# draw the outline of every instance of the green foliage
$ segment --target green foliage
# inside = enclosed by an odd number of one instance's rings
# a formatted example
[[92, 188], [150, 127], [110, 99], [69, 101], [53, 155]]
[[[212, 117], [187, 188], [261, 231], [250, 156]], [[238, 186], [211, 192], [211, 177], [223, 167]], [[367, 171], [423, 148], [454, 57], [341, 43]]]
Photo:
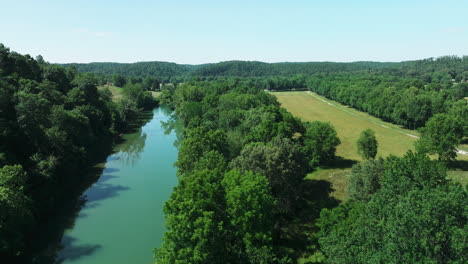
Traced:
[[377, 154], [378, 144], [374, 131], [370, 129], [365, 129], [361, 134], [357, 142], [357, 144], [358, 154], [362, 156], [362, 158], [367, 160], [369, 159], [373, 159], [375, 158]]
[[386, 188], [381, 192], [388, 194], [390, 200], [396, 195], [403, 194], [414, 188], [434, 188], [438, 186], [447, 184], [447, 179], [446, 167], [440, 162], [432, 161], [430, 158], [423, 154], [419, 153], [408, 152], [403, 158], [400, 158], [393, 156], [388, 157], [385, 162], [385, 171], [382, 178], [382, 183]]
[[123, 76], [119, 74], [116, 74], [112, 76], [112, 80], [114, 85], [117, 87], [123, 87], [127, 82], [126, 78]]
[[158, 79], [151, 77], [147, 77], [143, 80], [142, 84], [143, 88], [148, 91], [156, 91], [160, 90], [160, 83]]
[[270, 193], [268, 183], [265, 177], [251, 173], [242, 174], [237, 171], [231, 171], [225, 174], [226, 162], [223, 156], [217, 152], [210, 151], [197, 161], [192, 172], [184, 174], [165, 206], [166, 222], [168, 230], [165, 234], [163, 246], [157, 250], [155, 256], [158, 263], [269, 263], [273, 260], [271, 231], [272, 227], [271, 209], [273, 205], [273, 199]]
[[268, 181], [264, 176], [250, 172], [241, 173], [234, 170], [225, 174], [222, 183], [225, 189], [226, 210], [228, 226], [231, 231], [229, 245], [230, 254], [233, 258], [232, 263], [252, 263], [265, 264], [272, 263], [274, 258], [273, 250], [272, 231], [273, 226], [272, 215], [274, 200], [271, 195]]
[[0, 168], [0, 256], [5, 255], [12, 255], [21, 254], [24, 249], [24, 233], [27, 229], [29, 231], [31, 227], [31, 202], [25, 193], [24, 186], [26, 182], [26, 174], [21, 165], [15, 165], [11, 166], [7, 165]]
[[447, 112], [450, 103], [468, 96], [466, 63], [467, 57], [446, 56], [435, 59], [428, 59], [395, 63], [365, 62], [342, 63], [324, 62], [289, 63], [270, 63], [239, 61], [230, 61], [211, 64], [193, 65], [178, 65], [173, 63], [159, 62], [142, 62], [130, 64], [108, 63], [70, 64], [66, 66], [75, 67], [82, 72], [99, 73], [102, 80], [113, 80], [113, 74], [125, 75], [128, 80], [139, 79], [145, 87], [149, 87], [142, 78], [156, 78], [164, 83], [177, 83], [193, 81], [220, 79], [228, 80], [231, 87], [243, 82], [250, 87], [254, 87], [258, 89], [274, 90], [309, 89], [323, 96], [366, 112], [383, 119], [413, 129], [422, 127], [432, 115]]
[[[459, 70], [445, 72], [462, 65], [458, 57], [424, 61], [382, 64], [365, 62], [346, 64], [325, 63], [267, 64], [252, 62], [229, 62], [204, 66], [186, 67], [181, 75], [171, 79], [174, 83], [185, 82], [177, 86], [163, 85], [161, 99], [175, 108], [175, 113], [185, 128], [177, 164], [181, 183], [168, 203], [168, 233], [161, 249], [157, 250], [156, 259], [162, 263], [276, 263], [286, 255], [280, 245], [286, 237], [285, 230], [297, 224], [296, 215], [305, 204], [300, 197], [306, 193], [303, 179], [310, 167], [329, 163], [334, 159], [336, 147], [340, 142], [333, 127], [329, 124], [316, 122], [307, 125], [280, 108], [276, 99], [260, 89], [280, 90], [306, 87], [320, 94], [382, 118], [411, 128], [422, 127], [432, 115], [449, 112], [464, 113], [463, 103], [452, 103], [458, 100], [462, 89], [455, 89], [450, 77], [459, 75]], [[459, 192], [459, 188], [448, 185], [443, 165], [432, 161], [424, 155], [409, 153], [404, 158], [391, 157], [384, 161], [374, 159], [377, 153], [377, 143], [373, 131], [365, 131], [358, 144], [363, 157], [370, 160], [355, 167], [351, 176], [350, 201], [335, 209], [323, 211], [320, 223], [321, 231], [318, 239], [328, 263], [420, 263], [443, 262], [448, 259], [461, 259], [463, 230], [460, 224], [460, 194], [452, 195], [458, 200], [448, 207], [454, 210], [448, 219], [442, 219], [446, 209], [427, 210], [444, 201], [442, 193]], [[425, 235], [424, 239], [410, 238], [412, 227]], [[420, 200], [431, 190], [437, 190], [428, 202]], [[434, 249], [450, 243], [454, 245], [439, 251]], [[432, 217], [438, 219], [436, 224], [427, 221]], [[225, 173], [227, 163], [232, 171]], [[213, 151], [219, 157], [218, 161], [212, 155]], [[243, 78], [221, 77], [235, 75]], [[406, 211], [414, 220], [404, 216]], [[373, 232], [366, 232], [369, 225]]]
[[306, 132], [304, 135], [304, 139], [305, 151], [310, 157], [310, 161], [309, 163], [311, 167], [321, 164], [329, 164], [335, 159], [336, 147], [341, 143], [333, 126], [329, 123], [317, 121], [306, 123]]
[[240, 155], [231, 162], [230, 166], [244, 173], [249, 171], [266, 176], [271, 187], [273, 196], [278, 202], [275, 209], [276, 213], [285, 214], [289, 213], [293, 210], [295, 202], [300, 196], [300, 185], [307, 172], [307, 162], [306, 157], [302, 151], [301, 146], [288, 139], [278, 137], [268, 143], [254, 143], [246, 146], [242, 151]]
[[221, 182], [223, 179], [225, 164], [224, 158], [219, 153], [211, 151], [201, 158], [199, 162], [195, 165], [196, 169], [190, 173], [185, 174], [181, 179], [178, 185], [173, 192], [170, 199], [166, 204], [164, 209], [166, 217], [167, 232], [165, 233], [163, 247], [156, 251], [156, 258], [158, 263], [221, 263], [226, 255], [223, 235], [224, 231], [223, 216], [223, 205], [224, 190]]
[[[467, 261], [465, 238], [467, 234], [466, 225], [467, 218], [466, 213], [468, 198], [467, 193], [461, 186], [451, 184], [445, 180], [445, 171], [444, 166], [421, 154], [408, 153], [404, 158], [390, 157], [385, 162], [385, 168], [381, 182], [381, 187], [366, 195], [366, 199], [348, 201], [335, 209], [322, 211], [319, 223], [320, 228], [319, 241], [322, 250], [327, 258], [325, 263], [463, 263]], [[358, 173], [367, 173], [377, 169], [379, 174], [381, 169], [380, 161], [368, 161], [360, 167]]]
[[418, 151], [431, 154], [438, 154], [440, 160], [448, 161], [456, 158], [457, 152], [457, 147], [461, 142], [465, 133], [464, 130], [464, 124], [460, 117], [446, 114], [437, 114], [428, 121], [425, 127], [420, 129], [421, 137], [415, 144]]
[[226, 143], [226, 137], [224, 132], [220, 130], [207, 130], [206, 128], [198, 127], [187, 131], [186, 139], [182, 143], [179, 150], [178, 157], [178, 161], [175, 163], [178, 168], [178, 174], [182, 175], [190, 173], [194, 169], [195, 163], [198, 159], [202, 158], [205, 154], [211, 151], [216, 151], [224, 156], [228, 155], [227, 154]]
[[429, 59], [420, 61], [402, 62], [391, 67], [368, 71], [344, 73], [322, 74], [314, 74], [306, 79], [307, 87], [312, 91], [325, 97], [368, 113], [388, 121], [413, 129], [424, 126], [427, 120], [435, 114], [447, 112], [451, 103], [462, 98], [465, 91], [465, 84], [458, 84], [451, 81], [450, 73], [461, 76], [466, 62], [466, 57], [461, 58], [455, 57], [442, 57], [435, 60]]
[[142, 85], [138, 84], [128, 84], [124, 86], [123, 93], [123, 99], [125, 100], [129, 100], [133, 101], [137, 108], [147, 109], [146, 110], [154, 108], [158, 103], [152, 96], [149, 92], [145, 91], [145, 90]]
[[[301, 192], [301, 184], [308, 168], [306, 155], [301, 136], [305, 131], [303, 123], [298, 119], [280, 108], [274, 97], [249, 86], [244, 82], [237, 79], [228, 79], [209, 82], [196, 80], [179, 85], [176, 89], [164, 88], [163, 93], [165, 100], [174, 106], [176, 115], [186, 129], [179, 150], [177, 165], [180, 182], [167, 206], [167, 219], [168, 231], [162, 247], [156, 251], [156, 260], [161, 263], [287, 263], [284, 253], [276, 250], [274, 238], [288, 221], [284, 221], [293, 210]], [[225, 170], [226, 161], [233, 170], [219, 177], [208, 176], [212, 171]], [[199, 194], [194, 195], [184, 187], [193, 182], [193, 190], [202, 190]], [[220, 177], [223, 189], [218, 191], [218, 185], [211, 183]], [[214, 151], [220, 159], [209, 158]], [[184, 209], [176, 210], [171, 208], [186, 205]], [[217, 204], [206, 207], [197, 205]], [[189, 210], [195, 214], [187, 216]], [[212, 195], [208, 190], [212, 190], [216, 195]]]
[[468, 135], [468, 100], [464, 99], [456, 102], [455, 102], [449, 110], [448, 114], [454, 117], [458, 117], [460, 122], [464, 123], [463, 124], [464, 136], [467, 137]]
[[[126, 84], [123, 89], [123, 94], [121, 100], [118, 101], [116, 107], [118, 115], [117, 119], [122, 121], [124, 124], [135, 118], [138, 113], [143, 110], [148, 110], [155, 107], [160, 103], [156, 100], [155, 100], [149, 92], [145, 91], [143, 87], [139, 84]], [[109, 97], [108, 92], [105, 96]]]
[[368, 201], [372, 195], [380, 189], [384, 170], [384, 162], [381, 158], [376, 160], [368, 160], [357, 164], [353, 166], [349, 181], [348, 190], [348, 197], [353, 200], [360, 201]]
[[10, 258], [12, 262], [30, 255], [39, 229], [32, 229], [33, 226], [41, 226], [53, 216], [64, 198], [68, 196], [70, 188], [82, 179], [82, 169], [88, 165], [93, 153], [92, 149], [112, 143], [112, 137], [121, 131], [125, 124], [120, 117], [116, 106], [105, 93], [99, 93], [96, 86], [97, 80], [92, 74], [78, 74], [75, 70], [49, 64], [42, 59], [36, 61], [28, 55], [24, 56], [11, 51], [0, 44], [0, 259]]

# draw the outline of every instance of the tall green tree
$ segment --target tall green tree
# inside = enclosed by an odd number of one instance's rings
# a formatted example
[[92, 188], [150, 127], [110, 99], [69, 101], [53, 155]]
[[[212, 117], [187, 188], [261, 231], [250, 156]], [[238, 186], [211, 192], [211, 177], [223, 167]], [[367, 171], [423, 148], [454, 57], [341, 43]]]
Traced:
[[274, 200], [271, 194], [268, 181], [264, 176], [248, 172], [242, 173], [234, 170], [225, 174], [225, 176], [222, 182], [226, 192], [226, 210], [230, 233], [228, 248], [233, 259], [231, 263], [272, 264], [274, 259], [272, 233], [273, 226], [272, 211], [274, 204]]
[[360, 154], [362, 158], [366, 160], [373, 159], [376, 157], [378, 148], [378, 143], [374, 131], [370, 129], [366, 129], [361, 133], [359, 139], [358, 137], [357, 146], [358, 154]]
[[348, 189], [348, 198], [359, 201], [368, 201], [372, 194], [376, 193], [380, 188], [384, 170], [384, 162], [381, 158], [376, 160], [370, 160], [364, 161], [353, 166], [350, 176], [349, 180]]
[[437, 154], [440, 160], [448, 161], [456, 158], [457, 154], [457, 148], [464, 136], [464, 125], [462, 121], [459, 117], [446, 114], [439, 114], [432, 117], [426, 124], [426, 126], [420, 129], [421, 137], [415, 144], [418, 151], [431, 154]]
[[224, 210], [225, 206], [224, 195], [224, 189], [222, 183], [226, 163], [224, 157], [215, 151], [211, 151], [204, 154], [198, 162], [194, 165], [195, 169], [184, 175], [181, 179], [178, 185], [174, 190], [164, 208], [167, 230], [164, 236], [163, 246], [156, 250], [156, 256], [157, 263], [165, 264], [182, 263], [223, 263], [228, 258], [226, 244], [226, 240], [224, 226]]
[[310, 161], [309, 163], [312, 167], [319, 164], [330, 164], [334, 160], [336, 151], [336, 147], [341, 143], [333, 126], [329, 123], [317, 121], [305, 123], [306, 131], [304, 135], [304, 140], [305, 150], [310, 156]]
[[249, 171], [266, 176], [270, 184], [273, 195], [278, 202], [275, 208], [275, 213], [285, 214], [289, 213], [293, 210], [295, 202], [300, 196], [301, 190], [300, 186], [307, 172], [307, 157], [303, 152], [301, 146], [291, 140], [278, 137], [268, 143], [253, 143], [245, 147], [242, 151], [240, 155], [231, 162], [230, 166], [244, 173]]

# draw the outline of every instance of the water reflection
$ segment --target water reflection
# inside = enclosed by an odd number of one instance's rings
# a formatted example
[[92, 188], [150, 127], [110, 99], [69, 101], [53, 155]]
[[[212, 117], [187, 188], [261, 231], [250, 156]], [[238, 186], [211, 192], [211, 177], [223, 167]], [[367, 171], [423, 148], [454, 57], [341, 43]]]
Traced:
[[153, 111], [145, 111], [137, 115], [135, 121], [134, 119], [130, 125], [130, 133], [140, 130], [140, 128], [144, 126], [153, 119], [154, 114]]
[[161, 126], [164, 130], [164, 134], [167, 135], [171, 134], [174, 130], [177, 138], [174, 142], [174, 146], [178, 148], [179, 148], [181, 142], [183, 138], [183, 123], [175, 117], [175, 115], [170, 112], [169, 108], [165, 109], [165, 110], [169, 111], [170, 117], [167, 121], [161, 121]]
[[117, 153], [113, 154], [111, 158], [117, 160], [125, 165], [133, 167], [140, 158], [140, 156], [144, 149], [147, 136], [140, 128], [136, 133], [126, 135], [124, 139], [126, 140], [115, 149]]

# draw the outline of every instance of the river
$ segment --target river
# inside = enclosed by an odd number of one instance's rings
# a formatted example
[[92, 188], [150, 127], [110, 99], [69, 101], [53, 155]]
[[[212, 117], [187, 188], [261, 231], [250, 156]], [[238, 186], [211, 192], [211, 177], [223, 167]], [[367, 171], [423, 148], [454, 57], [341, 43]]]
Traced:
[[102, 174], [97, 182], [92, 185], [84, 194], [86, 202], [76, 218], [73, 226], [65, 231], [62, 240], [63, 249], [59, 252], [58, 259], [60, 263], [69, 264], [121, 264], [148, 264], [154, 262], [153, 255], [153, 249], [161, 245], [163, 235], [165, 231], [163, 208], [177, 182], [176, 171], [174, 164], [177, 158], [177, 149], [174, 145], [176, 138], [175, 132], [165, 133], [165, 129], [161, 121], [165, 122], [170, 119], [170, 111], [163, 107], [154, 108], [152, 119], [135, 133], [124, 135], [124, 142], [116, 147], [113, 154], [107, 157]]

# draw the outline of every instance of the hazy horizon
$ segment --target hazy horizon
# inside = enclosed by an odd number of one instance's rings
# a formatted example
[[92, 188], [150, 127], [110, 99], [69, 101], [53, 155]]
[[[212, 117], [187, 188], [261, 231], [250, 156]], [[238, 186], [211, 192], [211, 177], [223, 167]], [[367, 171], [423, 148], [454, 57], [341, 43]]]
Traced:
[[396, 62], [452, 55], [462, 56], [468, 54], [468, 24], [465, 13], [468, 8], [468, 2], [459, 0], [439, 1], [406, 1], [398, 0], [384, 3], [366, 0], [349, 2], [336, 0], [324, 2], [297, 0], [285, 2], [279, 1], [239, 1], [231, 2], [207, 1], [151, 1], [147, 0], [127, 1], [95, 1], [85, 0], [77, 2], [19, 0], [2, 2], [3, 11], [0, 22], [4, 27], [0, 28], [0, 42], [12, 50], [33, 56], [41, 55], [50, 63], [79, 63], [102, 62], [130, 63], [148, 61], [160, 61], [194, 65], [235, 60], [268, 62], [348, 62], [363, 61]]
[[236, 59], [219, 61], [215, 62], [211, 62], [193, 63], [195, 64], [187, 63], [181, 63], [170, 61], [151, 60], [145, 61], [120, 62], [114, 61], [101, 61], [79, 62], [51, 62], [44, 58], [45, 61], [56, 64], [81, 64], [102, 63], [112, 63], [123, 64], [146, 63], [156, 62], [167, 63], [174, 63], [180, 65], [189, 65], [193, 66], [210, 64], [214, 64], [218, 63], [235, 61], [250, 62], [256, 62], [272, 64], [279, 63], [328, 63], [326, 62], [333, 63], [353, 63], [364, 62], [387, 63], [398, 63], [408, 61], [414, 61], [427, 59], [431, 58], [436, 59], [441, 57], [450, 56], [457, 56], [459, 57], [468, 56], [468, 55], [456, 55], [450, 54], [452, 55], [446, 55], [436, 56], [424, 58], [418, 58], [409, 60], [395, 61], [370, 61], [366, 60], [346, 61], [286, 61], [278, 61], [270, 62], [255, 60], [240, 60]]

